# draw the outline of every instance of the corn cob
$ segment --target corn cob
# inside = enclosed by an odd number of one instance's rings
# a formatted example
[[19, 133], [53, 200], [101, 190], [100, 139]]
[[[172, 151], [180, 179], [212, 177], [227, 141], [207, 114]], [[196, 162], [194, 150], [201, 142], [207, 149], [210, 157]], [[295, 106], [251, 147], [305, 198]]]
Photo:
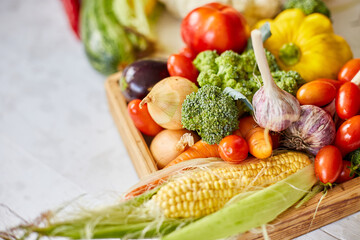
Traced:
[[232, 197], [244, 191], [249, 191], [271, 185], [285, 178], [312, 163], [307, 155], [299, 152], [287, 152], [261, 160], [257, 159], [244, 162], [240, 164], [196, 171], [190, 173], [175, 179], [160, 188], [156, 195], [153, 196], [153, 200], [162, 210], [165, 216], [169, 218], [178, 218], [201, 217], [212, 213], [223, 207]]

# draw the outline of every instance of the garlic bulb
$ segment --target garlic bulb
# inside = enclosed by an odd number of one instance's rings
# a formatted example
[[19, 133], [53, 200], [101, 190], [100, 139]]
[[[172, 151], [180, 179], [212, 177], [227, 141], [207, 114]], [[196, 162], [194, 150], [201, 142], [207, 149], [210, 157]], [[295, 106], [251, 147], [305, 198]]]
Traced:
[[198, 90], [197, 86], [192, 82], [186, 78], [178, 77], [169, 77], [162, 80], [155, 85], [149, 93], [142, 101], [140, 104], [140, 108], [143, 104], [147, 103], [149, 113], [155, 122], [162, 127], [168, 129], [176, 130], [177, 129], [182, 129], [183, 127], [181, 123], [181, 110], [182, 104], [188, 94]]
[[284, 130], [300, 118], [300, 113], [301, 111], [299, 102], [294, 96], [279, 88], [276, 84], [273, 79], [267, 62], [260, 32], [259, 30], [253, 30], [251, 33], [252, 42], [256, 59], [264, 84], [254, 95], [253, 100], [254, 116], [258, 124], [262, 127], [277, 132]]

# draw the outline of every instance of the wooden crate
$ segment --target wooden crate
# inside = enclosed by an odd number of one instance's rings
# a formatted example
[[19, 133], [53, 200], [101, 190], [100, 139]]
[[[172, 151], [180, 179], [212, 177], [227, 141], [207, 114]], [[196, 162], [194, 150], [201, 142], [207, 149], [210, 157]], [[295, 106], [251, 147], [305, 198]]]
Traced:
[[[360, 211], [360, 177], [339, 185], [330, 190], [319, 206], [315, 219], [312, 221], [316, 207], [323, 193], [319, 194], [298, 209], [291, 208], [279, 216], [276, 220], [271, 223], [274, 227], [268, 227], [268, 233], [271, 239], [290, 239], [304, 234], [345, 217], [356, 212]], [[108, 78], [105, 84], [107, 95], [109, 102], [110, 110], [125, 145], [139, 177], [143, 177], [157, 170], [158, 169], [150, 152], [147, 144], [142, 134], [137, 130], [127, 112], [127, 104], [120, 91], [119, 80], [120, 73], [112, 75]], [[257, 234], [248, 232], [240, 236], [241, 239], [262, 239], [262, 234]]]

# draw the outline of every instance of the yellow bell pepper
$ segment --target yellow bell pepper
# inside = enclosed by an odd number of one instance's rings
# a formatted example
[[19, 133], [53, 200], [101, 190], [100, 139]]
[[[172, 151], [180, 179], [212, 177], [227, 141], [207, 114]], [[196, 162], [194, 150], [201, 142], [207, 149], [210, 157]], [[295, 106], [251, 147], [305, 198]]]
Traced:
[[320, 78], [327, 78], [336, 79], [338, 73], [340, 69], [346, 62], [352, 58], [352, 52], [347, 42], [341, 37], [335, 34], [330, 20], [324, 15], [316, 13], [306, 16], [300, 9], [290, 9], [282, 12], [273, 20], [267, 19], [258, 22], [255, 27], [259, 28], [267, 21], [269, 22], [272, 35], [269, 39], [265, 41], [264, 45], [276, 58], [280, 68], [287, 71], [291, 70], [295, 70], [308, 82]]

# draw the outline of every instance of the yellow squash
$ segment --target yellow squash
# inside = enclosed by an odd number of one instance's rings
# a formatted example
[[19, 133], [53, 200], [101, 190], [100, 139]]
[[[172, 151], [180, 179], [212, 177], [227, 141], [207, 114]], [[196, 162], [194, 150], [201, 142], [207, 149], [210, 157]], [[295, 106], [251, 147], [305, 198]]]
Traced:
[[350, 48], [347, 42], [341, 37], [335, 34], [330, 20], [324, 15], [316, 13], [306, 16], [300, 9], [290, 9], [282, 12], [273, 20], [266, 19], [257, 23], [256, 28], [260, 27], [267, 21], [269, 22], [272, 35], [265, 43], [265, 47], [275, 56], [281, 69], [288, 71], [293, 70], [297, 71], [307, 82], [320, 78], [330, 78], [335, 79], [341, 67], [353, 56]]

